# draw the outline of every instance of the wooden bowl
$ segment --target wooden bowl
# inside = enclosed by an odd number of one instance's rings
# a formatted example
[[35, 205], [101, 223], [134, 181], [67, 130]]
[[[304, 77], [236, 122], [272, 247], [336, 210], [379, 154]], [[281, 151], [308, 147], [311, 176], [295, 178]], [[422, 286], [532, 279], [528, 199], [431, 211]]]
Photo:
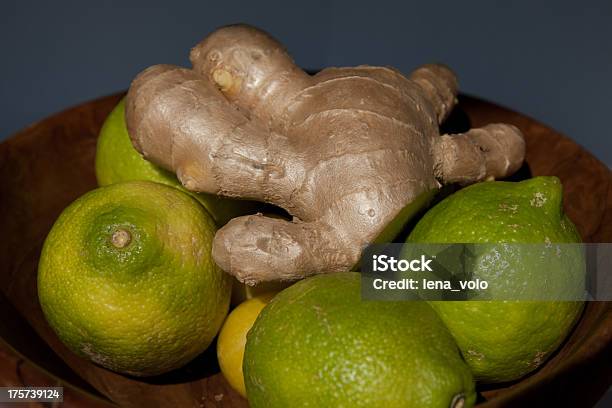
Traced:
[[[45, 321], [37, 300], [36, 283], [37, 263], [42, 244], [54, 220], [69, 203], [87, 191], [95, 188], [94, 159], [96, 140], [101, 123], [123, 94], [118, 94], [79, 105], [28, 127], [0, 145], [0, 229], [2, 240], [0, 251], [0, 336], [4, 343], [47, 374], [58, 378], [66, 385], [86, 392], [100, 404], [101, 397], [125, 407], [245, 407], [247, 402], [231, 390], [219, 373], [213, 346], [185, 368], [162, 376], [142, 380], [119, 375], [83, 360], [72, 353], [60, 342]], [[475, 98], [462, 96], [457, 108], [445, 126], [449, 130], [459, 131], [493, 122], [506, 122], [518, 126], [527, 137], [527, 163], [516, 177], [535, 175], [556, 175], [563, 181], [565, 210], [578, 227], [586, 242], [612, 242], [612, 176], [608, 168], [571, 140], [525, 116]], [[603, 302], [590, 302], [577, 326], [559, 351], [539, 370], [520, 381], [481, 390], [481, 407], [524, 406], [591, 406], [612, 383], [612, 304]]]

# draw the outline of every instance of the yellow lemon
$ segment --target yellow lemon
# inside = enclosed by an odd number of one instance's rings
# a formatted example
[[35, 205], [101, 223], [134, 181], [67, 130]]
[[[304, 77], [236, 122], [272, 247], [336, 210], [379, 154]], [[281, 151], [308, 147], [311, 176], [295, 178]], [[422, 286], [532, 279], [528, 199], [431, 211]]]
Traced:
[[274, 297], [275, 293], [266, 293], [247, 300], [234, 309], [227, 318], [220, 332], [217, 344], [217, 354], [219, 363], [222, 373], [233, 389], [246, 398], [246, 392], [243, 374], [242, 366], [247, 334], [261, 311], [270, 301]]

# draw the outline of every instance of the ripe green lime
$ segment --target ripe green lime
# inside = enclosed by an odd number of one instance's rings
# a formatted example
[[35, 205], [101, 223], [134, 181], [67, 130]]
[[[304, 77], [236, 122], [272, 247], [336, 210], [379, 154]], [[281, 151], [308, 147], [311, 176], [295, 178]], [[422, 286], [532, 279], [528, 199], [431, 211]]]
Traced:
[[243, 365], [245, 383], [250, 406], [254, 408], [297, 407], [420, 407], [460, 408], [472, 406], [476, 398], [472, 376], [448, 330], [427, 302], [367, 302], [361, 300], [360, 274], [351, 272], [315, 276], [299, 282], [281, 292], [265, 307], [248, 333]]
[[110, 114], [103, 125], [98, 139], [95, 164], [96, 176], [100, 187], [123, 181], [140, 180], [146, 180], [168, 185], [178, 188], [196, 198], [212, 216], [218, 226], [222, 226], [231, 219], [238, 216], [257, 212], [261, 205], [260, 203], [223, 198], [212, 194], [190, 192], [183, 187], [174, 174], [157, 166], [143, 158], [139, 152], [132, 145], [125, 122], [125, 101], [123, 98]]
[[[407, 242], [452, 243], [540, 243], [553, 248], [554, 243], [567, 243], [580, 242], [580, 237], [575, 227], [562, 210], [562, 185], [556, 177], [537, 177], [521, 182], [483, 182], [463, 189], [445, 199], [425, 214], [410, 234]], [[477, 380], [485, 382], [500, 382], [518, 379], [541, 365], [562, 342], [577, 320], [582, 309], [582, 302], [552, 301], [467, 301], [459, 302], [430, 302], [452, 333]], [[564, 279], [543, 279], [552, 271], [571, 280], [582, 277], [572, 275], [577, 270], [573, 261], [562, 264], [553, 256], [538, 260], [529, 250], [525, 256], [504, 259], [512, 272], [522, 279], [509, 279], [504, 291], [509, 292], [546, 290], [558, 285], [558, 289], [581, 290], [578, 286], [563, 289]]]
[[135, 181], [114, 184], [91, 191], [78, 199], [63, 211], [47, 236], [40, 259], [38, 275], [38, 294], [42, 309], [50, 325], [66, 345], [76, 353], [114, 371], [140, 376], [158, 375], [184, 365], [208, 347], [219, 329], [228, 311], [232, 281], [212, 260], [211, 247], [216, 228], [211, 218], [193, 198], [175, 188], [151, 182]]

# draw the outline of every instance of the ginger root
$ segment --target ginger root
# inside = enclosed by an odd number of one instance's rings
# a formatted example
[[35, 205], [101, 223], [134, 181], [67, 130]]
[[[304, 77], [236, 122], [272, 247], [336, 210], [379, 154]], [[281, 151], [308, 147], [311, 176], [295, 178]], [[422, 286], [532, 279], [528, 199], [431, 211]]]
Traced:
[[364, 247], [381, 236], [387, 227], [402, 216], [404, 207], [435, 191], [444, 183], [470, 183], [510, 175], [522, 165], [525, 147], [521, 132], [512, 125], [494, 124], [459, 135], [439, 135], [439, 126], [456, 103], [457, 81], [450, 69], [440, 65], [424, 65], [406, 77], [393, 68], [372, 66], [345, 68], [326, 68], [312, 77], [297, 67], [281, 45], [267, 34], [251, 26], [237, 25], [218, 29], [191, 50], [192, 69], [166, 65], [155, 65], [139, 74], [129, 89], [126, 108], [127, 125], [134, 145], [147, 159], [175, 173], [186, 189], [237, 198], [260, 200], [282, 207], [294, 217], [293, 221], [256, 215], [235, 218], [217, 232], [213, 247], [213, 257], [220, 267], [243, 282], [253, 285], [261, 281], [298, 279], [309, 275], [350, 270], [358, 262]]

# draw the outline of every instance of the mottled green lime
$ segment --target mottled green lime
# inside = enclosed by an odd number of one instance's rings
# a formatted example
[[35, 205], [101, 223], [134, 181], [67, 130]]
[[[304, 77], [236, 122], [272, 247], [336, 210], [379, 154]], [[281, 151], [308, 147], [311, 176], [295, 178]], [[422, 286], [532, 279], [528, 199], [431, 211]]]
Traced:
[[[549, 265], [538, 260], [531, 251], [502, 259], [517, 275], [509, 276], [506, 291], [563, 289], [563, 282], [572, 282], [578, 257], [569, 256], [559, 259], [574, 259], [564, 265], [556, 260], [554, 243], [581, 242], [575, 227], [562, 211], [562, 185], [556, 177], [536, 177], [522, 182], [483, 182], [463, 189], [445, 199], [425, 214], [410, 234], [407, 242], [450, 243], [540, 243], [550, 248]], [[582, 302], [522, 301], [476, 301], [454, 302], [429, 302], [452, 332], [477, 380], [485, 382], [498, 382], [515, 380], [532, 371], [544, 362], [564, 339], [575, 323], [582, 309]], [[583, 282], [579, 276], [575, 287], [569, 286], [569, 290], [582, 290], [578, 286]], [[559, 274], [559, 279], [550, 279], [551, 271]]]
[[183, 187], [174, 174], [159, 167], [143, 158], [133, 146], [130, 139], [125, 122], [125, 100], [123, 99], [113, 110], [106, 120], [100, 132], [97, 145], [95, 167], [98, 184], [102, 186], [124, 181], [137, 180], [147, 180], [172, 186], [190, 194], [198, 200], [212, 216], [218, 226], [222, 226], [231, 219], [238, 216], [257, 212], [261, 204], [254, 202], [229, 199], [210, 194], [190, 192]]
[[475, 400], [474, 383], [469, 369], [462, 359], [452, 336], [431, 307], [426, 302], [369, 302], [360, 300], [360, 275], [356, 273], [338, 273], [308, 278], [282, 291], [263, 310], [248, 334], [243, 365], [249, 405], [254, 408], [315, 407], [386, 407], [436, 407], [443, 408], [472, 406]]
[[112, 370], [139, 376], [160, 374], [182, 366], [207, 348], [218, 331], [228, 311], [231, 288], [229, 276], [220, 270], [212, 260], [211, 247], [216, 228], [211, 218], [193, 198], [175, 188], [151, 182], [135, 181], [114, 184], [91, 191], [78, 199], [62, 212], [46, 238], [39, 263], [38, 280], [39, 300], [48, 322], [65, 344], [76, 353]]

